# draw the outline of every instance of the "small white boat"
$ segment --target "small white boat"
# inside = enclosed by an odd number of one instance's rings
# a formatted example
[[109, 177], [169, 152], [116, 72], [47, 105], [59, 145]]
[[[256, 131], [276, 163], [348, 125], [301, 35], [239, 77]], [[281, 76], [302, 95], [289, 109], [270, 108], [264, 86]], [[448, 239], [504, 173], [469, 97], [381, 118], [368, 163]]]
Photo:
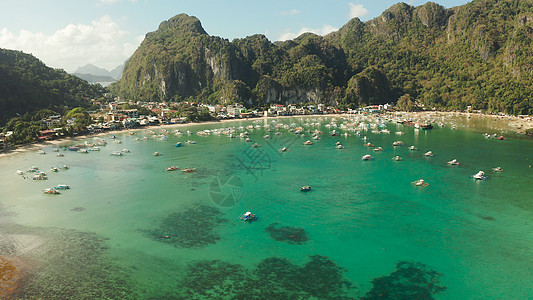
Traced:
[[473, 175], [471, 175], [471, 177], [477, 180], [486, 180], [488, 178], [483, 171], [477, 171], [479, 172]]
[[460, 162], [459, 162], [455, 159], [452, 160], [447, 162], [448, 165], [460, 165]]
[[174, 171], [180, 169], [176, 166], [169, 166], [171, 167], [167, 167], [166, 170], [167, 171]]
[[116, 156], [121, 156], [124, 155], [120, 152], [113, 152], [109, 155]]
[[367, 161], [375, 159], [370, 155], [368, 153], [366, 156], [365, 154], [362, 158], [363, 161]]
[[428, 157], [432, 157], [435, 155], [431, 152], [433, 151], [429, 151], [425, 153], [424, 156]]
[[123, 149], [122, 152], [125, 153], [129, 153], [132, 152], [128, 149]]
[[501, 167], [497, 167], [492, 169], [494, 173], [495, 172], [503, 172], [503, 169]]
[[337, 147], [335, 148], [340, 149], [344, 149], [344, 146], [341, 144], [339, 144], [335, 146]]
[[93, 151], [100, 151], [100, 148], [97, 146], [93, 146], [95, 147], [92, 147], [88, 150]]
[[412, 146], [408, 147], [409, 150], [413, 151], [418, 150], [413, 144]]
[[53, 172], [57, 172], [60, 170], [56, 167], [51, 167], [51, 171]]
[[280, 149], [281, 152], [285, 152], [289, 150], [285, 147], [284, 147]]
[[307, 145], [314, 145], [312, 144], [314, 143], [309, 140], [306, 141], [302, 144]]
[[36, 172], [40, 169], [36, 166], [33, 166], [29, 168], [28, 171], [29, 172]]
[[396, 156], [392, 158], [394, 161], [402, 161], [403, 159], [403, 158], [399, 156]]
[[396, 141], [391, 144], [394, 146], [402, 146], [405, 144], [401, 141]]
[[22, 170], [18, 170], [15, 172], [19, 175], [24, 175], [24, 172]]
[[411, 183], [416, 186], [420, 186], [425, 187], [429, 185], [429, 183], [425, 182], [424, 179], [420, 179]]
[[43, 150], [38, 150], [37, 153], [39, 154], [43, 154], [43, 155], [47, 153]]
[[376, 152], [380, 151], [384, 151], [385, 150], [381, 147], [377, 147], [372, 150]]
[[63, 157], [64, 155], [61, 153], [59, 153], [55, 156], [59, 157]]
[[68, 165], [64, 165], [60, 168], [65, 169], [69, 169], [69, 166]]
[[79, 153], [88, 153], [88, 150], [83, 148], [76, 151]]
[[158, 152], [154, 152], [153, 155], [155, 156], [159, 156], [162, 154]]

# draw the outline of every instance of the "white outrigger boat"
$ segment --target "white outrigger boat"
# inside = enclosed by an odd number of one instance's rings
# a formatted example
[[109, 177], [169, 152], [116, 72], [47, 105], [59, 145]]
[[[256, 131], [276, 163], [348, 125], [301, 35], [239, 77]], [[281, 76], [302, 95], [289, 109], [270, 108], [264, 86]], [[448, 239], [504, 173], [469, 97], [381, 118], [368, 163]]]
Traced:
[[479, 172], [473, 175], [471, 175], [471, 177], [477, 180], [486, 180], [488, 178], [483, 171], [477, 171]]
[[447, 162], [448, 165], [460, 165], [460, 162], [459, 162], [455, 159], [452, 160]]

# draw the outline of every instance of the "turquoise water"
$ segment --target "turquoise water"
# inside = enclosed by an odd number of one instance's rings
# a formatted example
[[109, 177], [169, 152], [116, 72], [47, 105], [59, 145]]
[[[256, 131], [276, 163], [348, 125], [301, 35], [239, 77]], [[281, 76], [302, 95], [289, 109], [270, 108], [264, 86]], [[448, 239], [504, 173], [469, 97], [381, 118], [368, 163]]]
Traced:
[[[422, 296], [438, 299], [527, 299], [533, 297], [533, 190], [532, 179], [533, 140], [509, 135], [505, 141], [484, 138], [483, 129], [439, 127], [425, 131], [394, 123], [385, 124], [392, 134], [378, 133], [352, 126], [341, 119], [307, 117], [179, 127], [183, 135], [175, 135], [176, 128], [153, 129], [157, 135], [165, 135], [167, 139], [157, 139], [147, 130], [117, 134], [118, 145], [108, 135], [101, 137], [109, 143], [99, 151], [84, 154], [60, 149], [65, 157], [57, 157], [50, 147], [45, 148], [46, 155], [29, 152], [0, 158], [0, 204], [4, 241], [0, 254], [24, 259], [33, 274], [21, 288], [17, 297], [70, 295], [73, 299], [93, 292], [94, 297], [163, 299], [172, 298], [241, 298], [252, 295], [259, 298], [331, 298], [344, 296], [350, 298], [411, 299]], [[48, 173], [48, 181], [32, 181], [16, 174], [16, 170], [26, 170], [34, 164]], [[226, 134], [197, 135], [200, 130], [236, 127], [232, 139]], [[45, 195], [40, 191], [58, 184], [67, 184], [72, 188], [59, 195]], [[277, 240], [266, 229], [273, 224], [288, 231]], [[246, 211], [259, 215], [257, 222], [247, 223], [237, 218]], [[469, 176], [483, 169], [490, 177], [484, 181], [475, 181]], [[196, 172], [166, 171], [169, 166], [196, 168]], [[363, 146], [366, 141], [385, 149], [380, 153]], [[410, 183], [422, 177], [429, 185], [417, 188]], [[70, 169], [52, 173], [48, 168], [68, 164]], [[321, 140], [313, 140], [309, 131], [322, 130]], [[119, 157], [109, 155], [125, 148], [132, 151]], [[298, 189], [306, 184], [312, 186], [312, 192], [302, 193]], [[462, 163], [458, 166], [449, 166], [445, 163], [454, 158]], [[251, 143], [238, 136], [245, 131], [249, 132]], [[86, 266], [88, 258], [98, 261], [95, 268]], [[305, 239], [296, 241], [295, 232], [305, 232]], [[304, 136], [290, 132], [302, 125]], [[376, 160], [361, 161], [364, 154], [371, 154]], [[406, 146], [393, 147], [392, 142], [402, 140]], [[75, 279], [62, 275], [76, 269]], [[496, 174], [490, 170], [499, 166], [505, 171]], [[431, 149], [435, 157], [422, 156]], [[305, 140], [312, 140], [314, 145], [302, 145]], [[403, 157], [403, 161], [391, 160], [396, 155]], [[335, 149], [337, 140], [345, 149]], [[284, 146], [290, 149], [286, 153], [278, 151]], [[341, 136], [329, 136], [335, 129]], [[419, 151], [407, 150], [413, 144]], [[183, 147], [174, 147], [179, 140]]]

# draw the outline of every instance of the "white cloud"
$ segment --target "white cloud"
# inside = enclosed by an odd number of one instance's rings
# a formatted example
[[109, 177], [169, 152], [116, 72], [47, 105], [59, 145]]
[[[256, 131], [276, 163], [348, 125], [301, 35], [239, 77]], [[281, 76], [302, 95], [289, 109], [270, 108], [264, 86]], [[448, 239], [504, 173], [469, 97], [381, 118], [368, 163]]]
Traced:
[[282, 33], [278, 39], [280, 41], [290, 40], [295, 38], [299, 36], [304, 33], [309, 32], [314, 33], [320, 35], [325, 35], [337, 30], [339, 29], [327, 24], [322, 26], [322, 28], [315, 29], [304, 27], [297, 32], [298, 33], [291, 32], [287, 30], [283, 33]]
[[87, 25], [81, 24], [76, 25], [70, 24], [52, 34], [36, 33], [25, 30], [14, 33], [5, 28], [0, 31], [0, 47], [19, 50], [32, 54], [51, 67], [64, 69], [70, 72], [74, 71], [77, 67], [90, 63], [111, 70], [124, 61], [132, 54], [141, 42], [143, 37], [131, 37], [129, 33], [120, 29], [118, 25], [107, 15]]
[[359, 18], [366, 16], [368, 14], [368, 10], [361, 4], [359, 4], [349, 3], [349, 11], [348, 15], [349, 19], [356, 18], [356, 17]]
[[300, 13], [300, 11], [296, 9], [293, 9], [289, 11], [281, 11], [276, 14], [283, 16], [296, 15]]

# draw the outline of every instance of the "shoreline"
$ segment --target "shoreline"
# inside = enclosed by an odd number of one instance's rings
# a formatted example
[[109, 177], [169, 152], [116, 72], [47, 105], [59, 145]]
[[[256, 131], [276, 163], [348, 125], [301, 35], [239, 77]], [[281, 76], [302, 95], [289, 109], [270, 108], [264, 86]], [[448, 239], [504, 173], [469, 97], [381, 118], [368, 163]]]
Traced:
[[[199, 125], [208, 125], [257, 120], [280, 119], [299, 117], [348, 117], [357, 115], [344, 113], [344, 114], [305, 115], [267, 117], [263, 116], [255, 118], [239, 119], [230, 119], [193, 123], [148, 126], [137, 128], [114, 130], [91, 134], [85, 134], [72, 137], [66, 137], [48, 141], [31, 143], [0, 150], [0, 158], [9, 156], [20, 153], [41, 149], [47, 147], [80, 141], [85, 139], [115, 134], [135, 132], [145, 130], [167, 128], [176, 128]], [[511, 131], [515, 133], [522, 134], [529, 128], [533, 128], [533, 118], [521, 118], [514, 116], [503, 116], [477, 113], [455, 112], [431, 111], [425, 111], [421, 112], [395, 112], [392, 114], [396, 116], [400, 115], [412, 119], [431, 119], [440, 118], [444, 119], [457, 118], [464, 118], [476, 120], [480, 120], [484, 119], [493, 122], [497, 121], [502, 122], [508, 122], [505, 124], [494, 124], [496, 129], [500, 131]]]

